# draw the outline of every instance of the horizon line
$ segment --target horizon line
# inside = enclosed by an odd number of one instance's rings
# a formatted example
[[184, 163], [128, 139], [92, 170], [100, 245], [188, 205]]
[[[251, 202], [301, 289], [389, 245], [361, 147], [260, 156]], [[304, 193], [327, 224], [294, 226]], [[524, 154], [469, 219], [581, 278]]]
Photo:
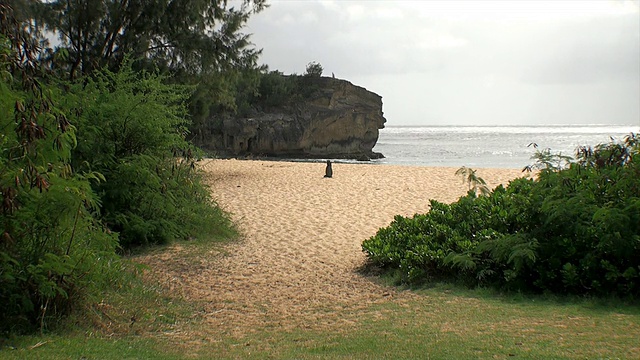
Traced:
[[640, 124], [602, 124], [577, 123], [573, 124], [531, 124], [523, 125], [509, 124], [503, 125], [499, 124], [483, 125], [469, 125], [451, 124], [449, 125], [437, 124], [432, 125], [428, 124], [385, 124], [385, 128], [388, 127], [569, 127], [574, 126], [591, 127], [603, 127], [607, 126], [616, 127], [638, 127], [640, 130]]

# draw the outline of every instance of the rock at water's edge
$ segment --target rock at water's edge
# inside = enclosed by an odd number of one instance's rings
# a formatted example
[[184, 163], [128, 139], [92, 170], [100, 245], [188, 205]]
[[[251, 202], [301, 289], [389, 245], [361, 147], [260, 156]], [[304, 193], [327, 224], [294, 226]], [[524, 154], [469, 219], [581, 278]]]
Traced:
[[265, 112], [258, 113], [254, 116], [246, 118], [223, 118], [219, 127], [200, 139], [199, 145], [208, 150], [216, 152], [220, 156], [247, 156], [293, 158], [338, 158], [364, 160], [383, 158], [381, 154], [372, 151], [378, 139], [380, 129], [384, 128], [385, 119], [382, 110], [382, 97], [345, 80], [326, 77], [319, 77], [310, 79], [318, 89], [309, 97], [293, 106], [285, 106]]

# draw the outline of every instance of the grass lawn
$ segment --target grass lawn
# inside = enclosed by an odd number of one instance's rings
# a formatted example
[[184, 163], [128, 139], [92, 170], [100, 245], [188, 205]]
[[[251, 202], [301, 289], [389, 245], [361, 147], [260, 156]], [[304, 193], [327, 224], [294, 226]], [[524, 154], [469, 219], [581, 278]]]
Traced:
[[[19, 337], [5, 340], [0, 355], [2, 359], [168, 359], [195, 358], [222, 359], [318, 359], [322, 358], [341, 359], [478, 359], [640, 359], [640, 307], [616, 301], [530, 297], [518, 295], [501, 295], [489, 290], [468, 290], [449, 285], [438, 285], [427, 289], [412, 290], [416, 296], [393, 299], [358, 311], [359, 322], [348, 328], [323, 331], [302, 329], [290, 331], [274, 328], [256, 328], [249, 335], [239, 338], [222, 335], [218, 338], [188, 338], [177, 341], [159, 326], [134, 334], [106, 336], [76, 330], [59, 334]], [[189, 304], [183, 304], [173, 315], [184, 316]], [[192, 331], [203, 325], [196, 319], [187, 325]]]

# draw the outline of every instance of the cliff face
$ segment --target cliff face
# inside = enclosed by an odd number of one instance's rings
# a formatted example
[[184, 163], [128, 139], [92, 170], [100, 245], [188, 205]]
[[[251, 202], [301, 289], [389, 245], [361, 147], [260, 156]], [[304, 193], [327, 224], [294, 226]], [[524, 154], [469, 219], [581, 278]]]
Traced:
[[383, 156], [372, 151], [377, 141], [380, 129], [384, 128], [385, 119], [382, 110], [382, 101], [380, 96], [361, 87], [355, 86], [348, 81], [325, 77], [309, 79], [316, 90], [306, 98], [290, 105], [273, 108], [268, 111], [258, 112], [254, 116], [245, 118], [224, 118], [211, 133], [203, 138], [202, 146], [223, 156], [259, 156], [301, 158], [346, 158], [366, 160]]

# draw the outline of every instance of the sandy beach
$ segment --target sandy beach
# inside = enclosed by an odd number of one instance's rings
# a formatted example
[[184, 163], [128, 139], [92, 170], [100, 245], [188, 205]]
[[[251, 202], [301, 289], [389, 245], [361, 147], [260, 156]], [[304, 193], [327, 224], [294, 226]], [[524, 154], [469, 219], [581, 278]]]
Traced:
[[[179, 244], [162, 253], [143, 257], [142, 262], [149, 264], [154, 274], [174, 292], [201, 305], [201, 314], [212, 338], [217, 331], [242, 336], [257, 326], [263, 327], [305, 328], [328, 327], [343, 329], [357, 322], [358, 312], [375, 303], [400, 299], [413, 295], [377, 283], [375, 277], [364, 275], [361, 270], [366, 258], [361, 249], [362, 241], [374, 235], [378, 228], [387, 226], [397, 214], [408, 216], [428, 211], [429, 198], [450, 203], [466, 193], [467, 187], [455, 173], [456, 168], [436, 168], [365, 164], [333, 164], [333, 178], [324, 178], [325, 164], [250, 160], [205, 160], [201, 164], [214, 197], [225, 210], [230, 212], [242, 235], [239, 240], [202, 256], [175, 256], [184, 249]], [[520, 169], [478, 169], [477, 173], [491, 188], [522, 175]]]

